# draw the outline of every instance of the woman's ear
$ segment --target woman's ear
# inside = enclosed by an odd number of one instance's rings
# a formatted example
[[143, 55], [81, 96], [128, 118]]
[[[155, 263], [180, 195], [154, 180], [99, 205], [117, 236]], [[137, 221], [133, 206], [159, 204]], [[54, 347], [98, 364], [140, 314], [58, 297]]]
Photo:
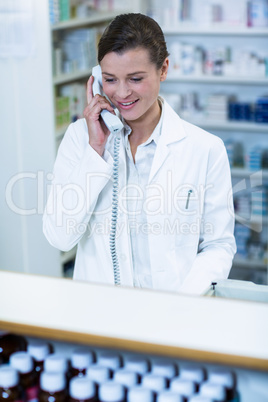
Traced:
[[169, 60], [170, 59], [166, 58], [161, 68], [160, 82], [161, 81], [165, 81], [166, 80], [169, 64]]

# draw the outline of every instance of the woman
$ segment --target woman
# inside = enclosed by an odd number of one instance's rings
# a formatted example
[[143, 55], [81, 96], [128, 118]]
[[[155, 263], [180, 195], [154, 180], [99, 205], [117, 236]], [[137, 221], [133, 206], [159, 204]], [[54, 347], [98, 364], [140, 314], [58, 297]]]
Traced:
[[[142, 287], [196, 294], [200, 294], [215, 280], [228, 277], [235, 251], [234, 226], [230, 172], [225, 147], [220, 139], [181, 119], [159, 95], [160, 83], [166, 79], [169, 63], [165, 40], [161, 29], [153, 19], [141, 14], [124, 14], [116, 17], [106, 29], [98, 45], [98, 60], [102, 70], [103, 90], [118, 111], [125, 127], [120, 133], [119, 157], [118, 212], [116, 247], [121, 285]], [[62, 250], [69, 250], [78, 243], [74, 274], [74, 279], [114, 284], [114, 276], [109, 244], [112, 207], [113, 177], [114, 135], [109, 133], [100, 116], [102, 109], [115, 113], [107, 98], [91, 93], [94, 77], [90, 77], [87, 87], [88, 104], [84, 112], [84, 118], [70, 125], [60, 146], [54, 169], [54, 180], [44, 216], [44, 232], [50, 244]]]

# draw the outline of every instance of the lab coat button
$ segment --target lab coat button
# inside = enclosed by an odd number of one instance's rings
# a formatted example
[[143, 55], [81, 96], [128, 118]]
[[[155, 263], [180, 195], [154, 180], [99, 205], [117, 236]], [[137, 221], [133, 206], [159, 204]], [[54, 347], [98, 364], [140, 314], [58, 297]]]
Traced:
[[121, 254], [121, 256], [120, 256], [122, 261], [126, 261], [127, 258], [125, 254]]

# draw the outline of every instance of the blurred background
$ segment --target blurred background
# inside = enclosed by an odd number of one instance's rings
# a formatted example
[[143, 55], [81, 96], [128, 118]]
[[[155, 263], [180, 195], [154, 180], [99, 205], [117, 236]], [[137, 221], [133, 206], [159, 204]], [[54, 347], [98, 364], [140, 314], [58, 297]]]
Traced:
[[167, 80], [162, 84], [161, 93], [181, 117], [221, 137], [227, 148], [232, 174], [236, 219], [235, 235], [238, 249], [229, 278], [251, 281], [267, 285], [268, 271], [268, 51], [268, 0], [203, 0], [167, 0], [163, 3], [159, 0], [91, 0], [39, 0], [38, 4], [32, 0], [0, 1], [0, 105], [1, 171], [0, 175], [1, 191], [1, 222], [0, 269], [43, 275], [71, 277], [75, 256], [75, 249], [63, 254], [49, 245], [42, 233], [42, 216], [52, 177], [53, 166], [57, 150], [69, 123], [82, 117], [85, 101], [85, 85], [92, 68], [96, 63], [96, 46], [104, 28], [114, 16], [123, 12], [142, 12], [157, 20], [164, 32], [170, 54], [170, 68]]

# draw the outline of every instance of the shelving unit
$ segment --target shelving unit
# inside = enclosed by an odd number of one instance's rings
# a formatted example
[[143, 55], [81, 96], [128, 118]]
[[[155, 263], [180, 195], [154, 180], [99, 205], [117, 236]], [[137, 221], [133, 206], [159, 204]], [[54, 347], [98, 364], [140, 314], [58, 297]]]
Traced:
[[[218, 23], [208, 26], [200, 25], [196, 22], [191, 24], [191, 20], [174, 22], [174, 15], [168, 10], [169, 4], [160, 13], [160, 4], [158, 0], [154, 0], [147, 4], [149, 11], [159, 19], [159, 23], [166, 18], [168, 12], [173, 23], [161, 25], [169, 48], [176, 41], [198, 47], [212, 49], [218, 45], [223, 48], [229, 46], [233, 49], [241, 47], [251, 48], [255, 51], [255, 45], [262, 44], [256, 47], [256, 51], [263, 50], [268, 38], [268, 28], [233, 26]], [[216, 75], [195, 73], [184, 74], [171, 69], [166, 80], [162, 85], [161, 90], [162, 95], [184, 94], [188, 92], [200, 93], [204, 96], [213, 93], [231, 94], [236, 93], [244, 98], [252, 92], [254, 97], [268, 95], [268, 75], [264, 76], [235, 73], [226, 75]], [[232, 138], [242, 142], [247, 147], [249, 140], [256, 144], [265, 143], [268, 132], [268, 124], [249, 121], [238, 121], [219, 119], [212, 120], [202, 112], [194, 114], [189, 111], [184, 113], [177, 110], [181, 117], [198, 126], [219, 136], [224, 140]], [[262, 271], [263, 283], [268, 284], [268, 263], [264, 260], [243, 259], [237, 256], [234, 260], [232, 274], [235, 279], [235, 269], [245, 269], [249, 274], [252, 270], [254, 281], [254, 271]], [[251, 215], [250, 220], [237, 216], [236, 221], [261, 233], [268, 248], [268, 216]], [[231, 168], [232, 178], [234, 183], [244, 180], [249, 183], [256, 172], [249, 170], [246, 163], [244, 168]], [[268, 170], [263, 169], [259, 176], [264, 184], [268, 180]], [[183, 3], [179, 3], [177, 12]], [[190, 2], [192, 7], [194, 2]]]

